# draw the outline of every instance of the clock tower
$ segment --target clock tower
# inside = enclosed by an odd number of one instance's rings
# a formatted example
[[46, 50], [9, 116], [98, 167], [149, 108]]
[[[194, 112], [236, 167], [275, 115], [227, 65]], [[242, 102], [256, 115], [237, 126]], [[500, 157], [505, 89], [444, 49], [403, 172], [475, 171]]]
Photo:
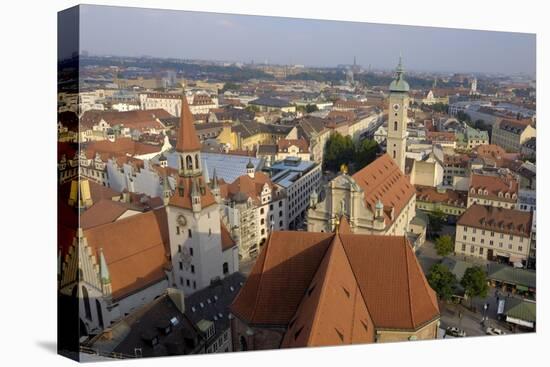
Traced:
[[238, 269], [238, 265], [232, 260], [238, 258], [222, 248], [220, 215], [219, 208], [216, 198], [204, 178], [201, 157], [201, 145], [194, 126], [194, 119], [189, 107], [185, 96], [183, 96], [179, 127], [177, 133], [177, 142], [174, 154], [178, 163], [178, 173], [175, 179], [175, 188], [172, 194], [165, 194], [165, 199], [170, 240], [170, 252], [172, 267], [173, 285], [182, 290], [186, 295], [191, 294], [210, 285], [212, 281], [223, 277], [228, 274], [224, 269], [229, 268], [229, 273]]
[[402, 64], [401, 56], [396, 71], [396, 77], [391, 83], [389, 87], [388, 129], [387, 130], [387, 153], [393, 158], [400, 170], [404, 173], [405, 165], [406, 141], [407, 135], [407, 112], [409, 104], [409, 86], [403, 77], [404, 70]]

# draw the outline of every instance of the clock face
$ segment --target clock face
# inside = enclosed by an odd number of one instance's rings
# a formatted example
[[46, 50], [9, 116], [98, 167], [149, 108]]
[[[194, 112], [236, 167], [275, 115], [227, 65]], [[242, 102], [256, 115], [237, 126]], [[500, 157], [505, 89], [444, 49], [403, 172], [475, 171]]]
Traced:
[[400, 105], [396, 103], [396, 104], [393, 105], [393, 109], [396, 111], [398, 111], [400, 107]]
[[176, 220], [178, 225], [183, 226], [187, 225], [186, 224], [186, 220], [185, 216], [181, 215], [179, 215]]

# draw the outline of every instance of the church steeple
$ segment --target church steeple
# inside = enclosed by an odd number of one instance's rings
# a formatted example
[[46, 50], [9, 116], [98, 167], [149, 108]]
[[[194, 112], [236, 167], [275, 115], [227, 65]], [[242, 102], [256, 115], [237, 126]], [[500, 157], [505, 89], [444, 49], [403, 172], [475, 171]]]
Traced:
[[407, 128], [409, 101], [408, 93], [409, 91], [409, 85], [405, 80], [403, 76], [404, 72], [402, 57], [400, 56], [396, 71], [396, 76], [389, 86], [390, 96], [389, 94], [387, 144], [387, 152], [393, 159], [403, 174], [405, 170], [406, 150]]
[[200, 151], [202, 146], [197, 135], [194, 125], [194, 119], [188, 105], [187, 99], [184, 92], [182, 99], [182, 106], [180, 118], [180, 122], [177, 136], [176, 151], [179, 156], [179, 173], [181, 176], [192, 177], [200, 175], [202, 171], [201, 168], [201, 162]]

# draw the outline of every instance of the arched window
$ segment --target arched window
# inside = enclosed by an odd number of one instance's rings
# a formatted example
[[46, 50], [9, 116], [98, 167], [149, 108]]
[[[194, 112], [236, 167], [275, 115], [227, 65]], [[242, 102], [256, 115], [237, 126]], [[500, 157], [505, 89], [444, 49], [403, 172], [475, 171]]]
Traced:
[[104, 328], [104, 324], [102, 312], [102, 308], [100, 303], [99, 300], [96, 299], [96, 309], [98, 317], [100, 328], [102, 329]]
[[184, 161], [183, 157], [181, 155], [180, 158], [180, 166], [182, 170], [185, 168]]
[[189, 155], [187, 156], [186, 157], [186, 168], [190, 170], [194, 169], [193, 168], [193, 161], [191, 156]]
[[196, 169], [200, 169], [199, 161], [199, 157], [197, 153], [195, 156], [195, 167]]
[[83, 302], [84, 300], [85, 315], [87, 319], [92, 320], [91, 310], [90, 303], [89, 299], [88, 292], [85, 286], [82, 286]]
[[396, 152], [394, 149], [393, 154], [393, 159], [396, 159]]
[[394, 121], [394, 130], [397, 131], [398, 129], [398, 122], [396, 121]]
[[223, 274], [227, 274], [229, 271], [228, 266], [228, 262], [224, 262], [223, 265]]
[[241, 351], [247, 351], [248, 349], [247, 342], [244, 336], [241, 336], [240, 339], [240, 343]]

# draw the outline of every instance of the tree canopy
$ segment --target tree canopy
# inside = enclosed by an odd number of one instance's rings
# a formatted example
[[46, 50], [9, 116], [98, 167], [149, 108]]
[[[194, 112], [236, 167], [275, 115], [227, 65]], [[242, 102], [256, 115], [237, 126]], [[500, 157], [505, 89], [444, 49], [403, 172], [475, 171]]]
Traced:
[[454, 248], [454, 243], [453, 238], [449, 235], [444, 235], [439, 237], [438, 237], [435, 242], [435, 248], [439, 256], [445, 256], [453, 252]]
[[465, 270], [464, 274], [460, 283], [464, 289], [467, 296], [471, 298], [476, 297], [486, 297], [488, 292], [487, 276], [485, 271], [479, 266], [473, 266]]
[[451, 298], [455, 291], [458, 283], [456, 276], [444, 265], [438, 263], [433, 265], [430, 269], [427, 278], [429, 283], [432, 288], [437, 294], [440, 299], [447, 300]]
[[428, 230], [431, 235], [433, 235], [441, 231], [442, 227], [446, 220], [446, 216], [444, 212], [438, 209], [438, 210], [433, 211], [428, 213]]
[[325, 169], [335, 172], [339, 170], [341, 165], [345, 163], [348, 167], [353, 162], [355, 149], [354, 144], [350, 136], [343, 136], [339, 133], [335, 133], [330, 136], [325, 145], [324, 162]]
[[339, 133], [335, 133], [330, 136], [325, 146], [324, 159], [324, 169], [335, 172], [339, 170], [342, 164], [349, 166], [353, 166], [355, 170], [359, 170], [373, 161], [376, 157], [379, 151], [379, 147], [376, 141], [368, 139], [363, 140], [356, 145], [350, 136], [343, 136]]
[[366, 166], [376, 159], [377, 155], [379, 152], [379, 147], [378, 143], [374, 140], [368, 139], [364, 139], [366, 140], [361, 141], [358, 146], [355, 153], [355, 157], [356, 169], [358, 170]]

